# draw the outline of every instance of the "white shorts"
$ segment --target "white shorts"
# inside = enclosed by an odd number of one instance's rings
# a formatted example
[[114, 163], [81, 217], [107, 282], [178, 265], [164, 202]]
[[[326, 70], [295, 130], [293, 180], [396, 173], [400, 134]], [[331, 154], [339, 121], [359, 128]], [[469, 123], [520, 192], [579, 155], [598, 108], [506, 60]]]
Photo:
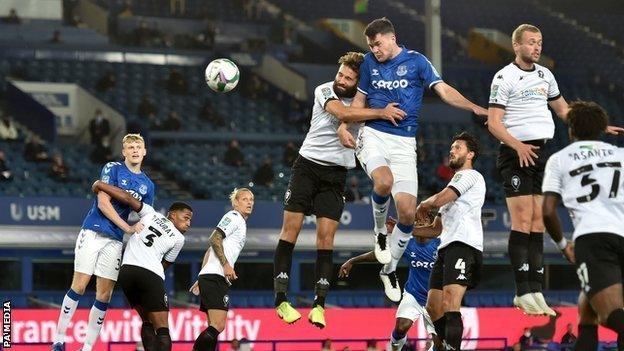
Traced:
[[81, 229], [76, 242], [75, 250], [74, 271], [90, 275], [96, 275], [96, 276], [116, 281], [118, 276], [121, 264], [123, 243], [110, 237], [88, 229]]
[[372, 172], [376, 169], [383, 166], [389, 167], [393, 176], [394, 180], [393, 186], [391, 191], [393, 196], [400, 192], [411, 194], [416, 197], [418, 189], [417, 160], [416, 150], [417, 146], [415, 137], [404, 137], [382, 132], [366, 126], [359, 129], [356, 150], [356, 154], [366, 173], [371, 177]]
[[430, 317], [428, 313], [425, 308], [420, 305], [414, 297], [414, 296], [406, 291], [404, 291], [402, 299], [397, 309], [396, 318], [401, 318], [408, 319], [414, 321], [420, 316], [422, 316], [422, 320], [427, 334], [435, 334], [435, 329]]

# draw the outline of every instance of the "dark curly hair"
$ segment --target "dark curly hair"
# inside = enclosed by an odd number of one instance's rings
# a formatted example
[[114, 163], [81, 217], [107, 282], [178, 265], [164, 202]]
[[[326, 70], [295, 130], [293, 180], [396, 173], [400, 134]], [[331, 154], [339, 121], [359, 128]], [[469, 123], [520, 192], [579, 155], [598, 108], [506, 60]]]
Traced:
[[597, 140], [608, 125], [608, 116], [606, 112], [601, 106], [594, 102], [580, 101], [575, 101], [570, 104], [570, 109], [567, 116], [571, 137], [580, 140]]

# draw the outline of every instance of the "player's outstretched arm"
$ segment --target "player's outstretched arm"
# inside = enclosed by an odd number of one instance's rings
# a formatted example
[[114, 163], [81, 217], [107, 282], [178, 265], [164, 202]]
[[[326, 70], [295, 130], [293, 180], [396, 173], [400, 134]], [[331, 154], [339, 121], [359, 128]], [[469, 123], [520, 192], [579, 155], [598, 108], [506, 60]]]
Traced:
[[416, 217], [418, 221], [426, 220], [429, 215], [430, 211], [434, 209], [439, 208], [448, 203], [457, 199], [458, 197], [457, 193], [448, 186], [441, 191], [435, 194], [423, 201], [418, 205], [417, 210]]
[[473, 112], [475, 114], [484, 118], [488, 117], [488, 110], [475, 104], [463, 96], [461, 93], [451, 86], [443, 82], [439, 82], [433, 86], [433, 89], [444, 102], [452, 106]]
[[367, 262], [377, 262], [373, 251], [369, 251], [369, 252], [353, 257], [348, 260], [341, 266], [339, 270], [338, 277], [343, 278], [348, 277], [353, 265], [360, 263]]
[[565, 239], [561, 227], [561, 222], [557, 212], [557, 206], [559, 202], [560, 196], [559, 194], [552, 192], [544, 192], [543, 197], [542, 212], [544, 224], [548, 233], [570, 263], [575, 263], [574, 253], [572, 244]]
[[442, 230], [442, 222], [440, 216], [436, 216], [434, 220], [431, 224], [423, 226], [418, 226], [414, 227], [412, 235], [416, 237], [432, 238], [437, 237], [441, 234]]
[[122, 189], [112, 185], [103, 182], [99, 180], [92, 185], [92, 189], [94, 193], [103, 192], [107, 194], [112, 198], [118, 201], [128, 205], [135, 211], [138, 212], [141, 210], [143, 203], [133, 197], [127, 192]]
[[[558, 117], [560, 117], [563, 121], [567, 123], [567, 115], [570, 109], [568, 103], [562, 96], [557, 99], [548, 102], [549, 106], [551, 107]], [[624, 134], [624, 128], [615, 126], [608, 125], [605, 130], [605, 133], [612, 135], [617, 135]]]
[[397, 127], [399, 121], [401, 121], [405, 117], [406, 113], [398, 107], [399, 103], [389, 103], [384, 109], [376, 108], [364, 108], [349, 106], [345, 106], [340, 100], [329, 100], [325, 106], [325, 110], [336, 117], [343, 122], [360, 122], [368, 120], [379, 119], [387, 120]]

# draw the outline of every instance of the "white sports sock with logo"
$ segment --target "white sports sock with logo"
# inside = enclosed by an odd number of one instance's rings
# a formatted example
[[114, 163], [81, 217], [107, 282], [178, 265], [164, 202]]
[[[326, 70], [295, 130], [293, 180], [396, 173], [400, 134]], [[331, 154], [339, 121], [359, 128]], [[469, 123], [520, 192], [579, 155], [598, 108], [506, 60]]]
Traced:
[[86, 339], [81, 351], [91, 351], [93, 347], [96, 342], [103, 324], [106, 313], [108, 307], [108, 303], [104, 303], [97, 300], [96, 299], [90, 311]]
[[376, 234], [378, 233], [387, 234], [386, 222], [390, 200], [390, 196], [384, 197], [377, 195], [373, 190], [372, 197], [372, 205], [374, 221], [375, 228], [374, 229]]
[[76, 310], [79, 303], [79, 299], [83, 296], [73, 291], [75, 290], [70, 289], [65, 296], [62, 304], [53, 343], [64, 343], [65, 341], [66, 332], [68, 325], [72, 318]]

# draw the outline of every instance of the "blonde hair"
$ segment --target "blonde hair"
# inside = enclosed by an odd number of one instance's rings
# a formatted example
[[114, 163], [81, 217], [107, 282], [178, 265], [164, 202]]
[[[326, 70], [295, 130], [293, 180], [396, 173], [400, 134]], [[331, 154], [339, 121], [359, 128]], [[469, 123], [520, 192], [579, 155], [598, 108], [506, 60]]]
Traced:
[[139, 134], [134, 134], [130, 133], [125, 135], [122, 140], [122, 144], [124, 144], [134, 142], [140, 142], [144, 144], [145, 144], [144, 138]]
[[513, 31], [512, 36], [512, 43], [520, 43], [524, 32], [527, 31], [534, 33], [541, 33], [540, 29], [537, 27], [533, 25], [529, 24], [521, 24]]
[[253, 198], [254, 194], [253, 193], [250, 189], [246, 188], [234, 188], [234, 190], [230, 193], [229, 198], [231, 202], [232, 206], [234, 206], [234, 203], [238, 198], [241, 192], [248, 191], [252, 196]]
[[340, 57], [338, 63], [346, 66], [353, 70], [354, 72], [359, 73], [359, 69], [364, 59], [364, 54], [357, 52], [347, 52], [346, 54]]

